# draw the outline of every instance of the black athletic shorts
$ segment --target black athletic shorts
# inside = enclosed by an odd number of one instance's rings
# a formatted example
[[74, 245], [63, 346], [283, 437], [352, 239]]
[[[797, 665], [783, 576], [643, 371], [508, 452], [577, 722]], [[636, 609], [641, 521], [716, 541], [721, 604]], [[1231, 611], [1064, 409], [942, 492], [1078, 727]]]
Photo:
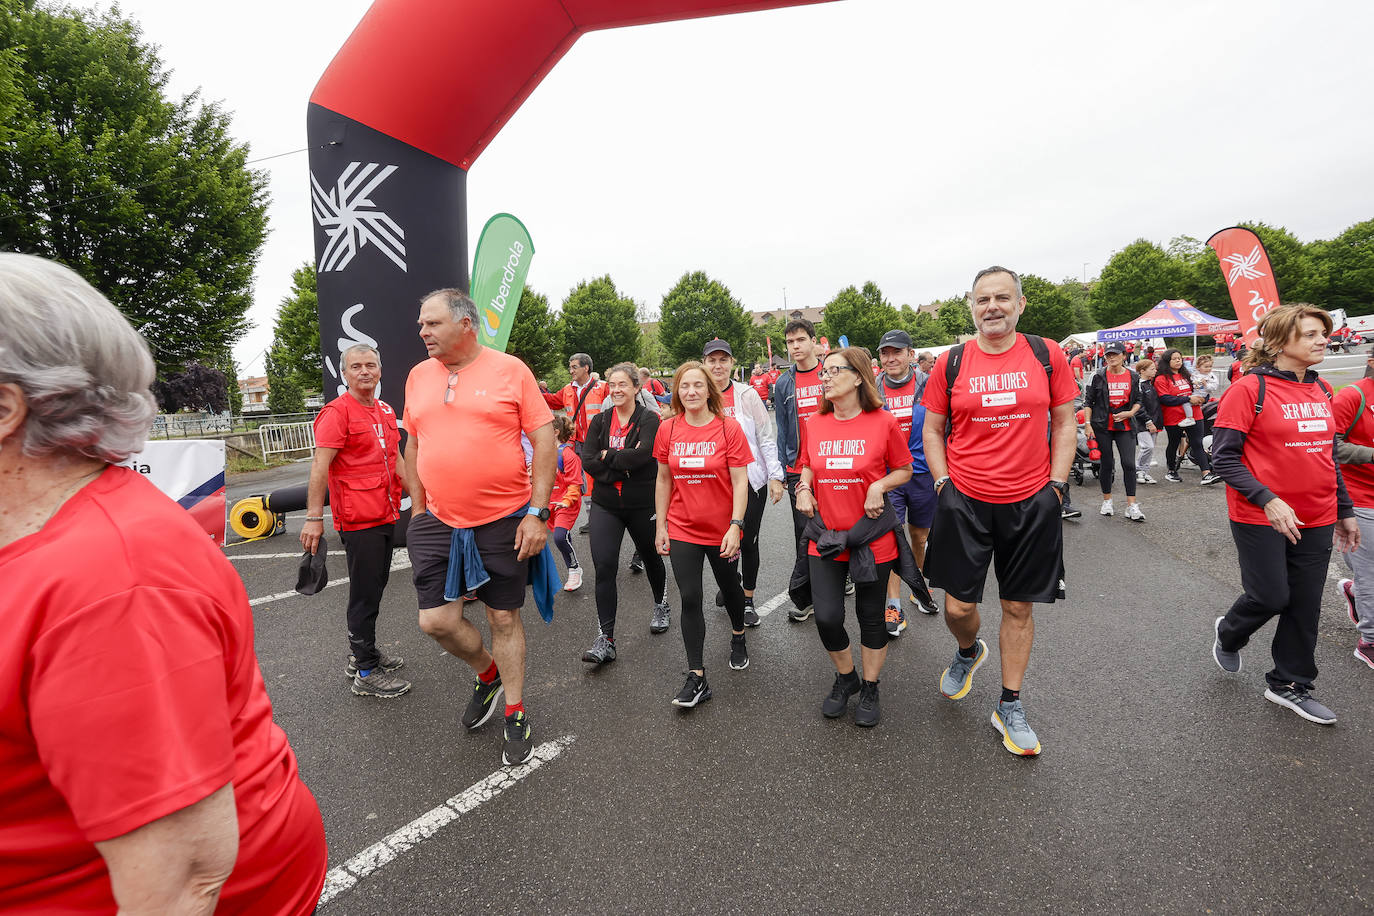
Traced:
[[[477, 590], [477, 598], [491, 608], [502, 610], [518, 610], [524, 606], [529, 575], [529, 561], [518, 561], [514, 545], [516, 533], [523, 515], [499, 519], [474, 529], [475, 543], [490, 580]], [[420, 610], [446, 605], [445, 590], [453, 530], [429, 512], [411, 518], [407, 532], [407, 545]]]
[[1063, 541], [1059, 498], [1050, 485], [1021, 502], [1003, 504], [980, 501], [958, 491], [951, 482], [947, 482], [939, 493], [928, 541], [924, 571], [931, 582], [959, 601], [981, 603], [990, 560], [994, 567], [1002, 600], [1051, 604], [1060, 595], [1060, 583], [1063, 577]]

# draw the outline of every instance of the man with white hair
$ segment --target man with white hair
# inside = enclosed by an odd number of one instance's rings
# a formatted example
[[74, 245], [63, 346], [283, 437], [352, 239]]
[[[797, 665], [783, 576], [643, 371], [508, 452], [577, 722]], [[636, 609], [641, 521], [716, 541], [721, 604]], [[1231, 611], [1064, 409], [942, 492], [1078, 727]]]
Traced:
[[[528, 762], [533, 752], [531, 729], [523, 702], [525, 642], [521, 616], [532, 558], [543, 550], [548, 534], [549, 500], [555, 474], [556, 454], [552, 415], [534, 378], [522, 360], [478, 343], [476, 307], [468, 296], [455, 289], [440, 289], [423, 298], [419, 314], [419, 332], [430, 357], [411, 369], [405, 389], [404, 426], [409, 433], [404, 456], [413, 513], [406, 536], [418, 599], [420, 627], [448, 652], [466, 662], [476, 674], [471, 699], [460, 720], [466, 729], [475, 730], [493, 716], [498, 698], [505, 694], [505, 737], [502, 758], [506, 766]], [[492, 645], [488, 651], [477, 628], [464, 617], [463, 595], [472, 593], [486, 605]], [[523, 431], [532, 445], [532, 461], [527, 470], [520, 438]]]
[[326, 404], [314, 421], [315, 448], [307, 492], [307, 517], [299, 538], [305, 550], [316, 554], [322, 540], [324, 499], [327, 487], [334, 524], [345, 549], [350, 585], [346, 616], [350, 653], [345, 671], [355, 695], [391, 698], [408, 692], [411, 682], [391, 674], [405, 665], [401, 656], [384, 656], [376, 646], [376, 625], [382, 596], [388, 580], [402, 496], [403, 459], [400, 454], [397, 420], [392, 407], [375, 396], [382, 377], [379, 351], [365, 344], [354, 344], [341, 353], [340, 362], [348, 391]]
[[0, 653], [12, 662], [0, 668], [0, 811], [0, 912], [270, 913], [303, 916], [314, 911], [323, 885], [328, 856], [320, 814], [283, 731], [276, 725], [254, 649], [253, 617], [241, 579], [194, 519], [132, 468], [117, 466], [142, 449], [156, 408], [149, 390], [155, 371], [147, 346], [114, 307], [70, 269], [36, 257], [0, 252], [0, 598], [7, 625], [0, 630]]

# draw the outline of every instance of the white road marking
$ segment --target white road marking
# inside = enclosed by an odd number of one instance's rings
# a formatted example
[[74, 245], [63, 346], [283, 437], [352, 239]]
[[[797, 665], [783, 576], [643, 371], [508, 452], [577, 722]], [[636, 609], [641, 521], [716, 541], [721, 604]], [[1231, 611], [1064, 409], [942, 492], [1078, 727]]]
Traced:
[[[292, 597], [301, 597], [298, 592], [292, 590], [252, 599], [249, 602], [250, 606], [256, 606]], [[408, 553], [402, 549], [395, 549], [393, 553], [390, 569], [394, 571], [409, 569], [411, 565]], [[349, 582], [349, 577], [344, 577], [330, 580], [324, 587], [328, 588]], [[287, 554], [283, 556], [298, 557], [300, 554]]]
[[354, 888], [362, 880], [430, 837], [461, 816], [502, 793], [557, 756], [575, 741], [575, 736], [560, 737], [537, 746], [530, 761], [523, 765], [497, 770], [440, 805], [423, 814], [328, 872], [319, 903], [321, 908], [335, 897]]
[[[284, 553], [252, 554], [237, 555], [228, 557], [231, 561], [244, 560], [270, 559], [289, 558], [299, 558], [304, 551]], [[342, 550], [330, 550], [327, 555], [334, 556], [343, 556], [346, 552]]]
[[789, 594], [785, 592], [770, 599], [762, 605], [756, 607], [756, 612], [760, 618], [765, 618], [784, 603], [789, 600]]

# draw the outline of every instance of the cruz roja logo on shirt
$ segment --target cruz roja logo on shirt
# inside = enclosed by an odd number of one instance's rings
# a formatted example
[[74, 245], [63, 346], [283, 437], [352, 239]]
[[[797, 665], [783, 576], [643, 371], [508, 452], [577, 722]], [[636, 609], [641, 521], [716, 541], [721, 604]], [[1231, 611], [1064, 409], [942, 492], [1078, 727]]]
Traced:
[[981, 395], [981, 406], [986, 407], [1012, 406], [1017, 403], [1016, 390], [1028, 388], [1028, 375], [1026, 370], [969, 377], [969, 394]]

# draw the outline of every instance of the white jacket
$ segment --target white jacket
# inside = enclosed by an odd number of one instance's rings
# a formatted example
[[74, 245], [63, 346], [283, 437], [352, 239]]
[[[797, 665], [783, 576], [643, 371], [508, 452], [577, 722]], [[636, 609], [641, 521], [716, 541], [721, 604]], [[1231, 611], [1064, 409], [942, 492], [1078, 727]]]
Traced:
[[751, 488], [757, 490], [764, 486], [768, 480], [784, 480], [784, 470], [778, 458], [774, 429], [766, 408], [757, 392], [751, 386], [732, 380], [735, 404], [735, 418], [742, 428], [748, 441], [754, 459], [747, 468]]

